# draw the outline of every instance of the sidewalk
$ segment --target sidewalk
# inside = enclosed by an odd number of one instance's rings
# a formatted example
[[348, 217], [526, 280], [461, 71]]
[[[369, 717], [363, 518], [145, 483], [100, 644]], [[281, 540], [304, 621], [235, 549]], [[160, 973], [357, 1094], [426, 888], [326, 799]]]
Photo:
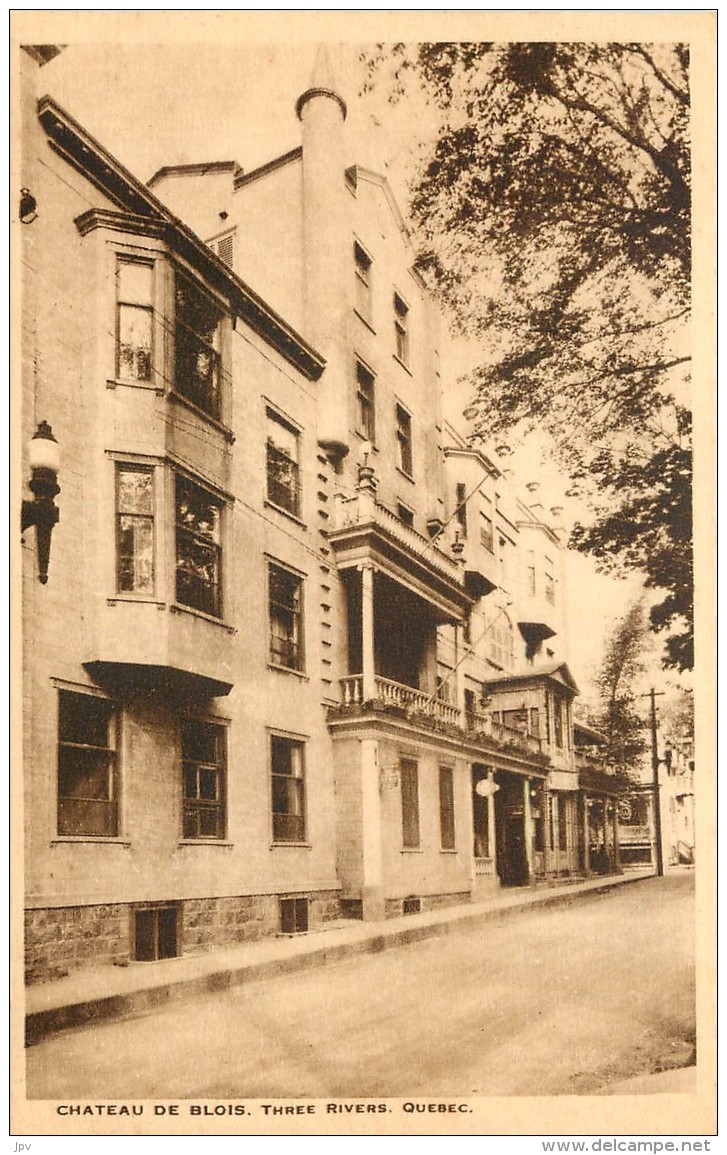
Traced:
[[447, 933], [469, 922], [485, 922], [532, 909], [562, 905], [654, 876], [651, 869], [615, 876], [599, 877], [571, 884], [507, 890], [486, 901], [450, 907], [375, 923], [351, 922], [332, 924], [300, 936], [276, 936], [195, 955], [148, 963], [133, 963], [125, 967], [110, 965], [80, 970], [62, 979], [26, 988], [26, 1044], [32, 1045], [47, 1035], [71, 1027], [139, 1014], [170, 1001], [193, 997], [245, 982], [261, 980], [338, 961], [359, 953], [372, 953]]

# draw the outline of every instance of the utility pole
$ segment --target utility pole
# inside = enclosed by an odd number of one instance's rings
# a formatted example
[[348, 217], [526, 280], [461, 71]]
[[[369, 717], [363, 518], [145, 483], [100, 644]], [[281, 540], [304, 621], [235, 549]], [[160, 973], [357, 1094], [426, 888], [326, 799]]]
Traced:
[[652, 763], [652, 780], [655, 836], [656, 866], [656, 876], [664, 876], [663, 860], [661, 814], [659, 774], [660, 760], [657, 747], [657, 729], [656, 696], [663, 696], [663, 692], [658, 692], [652, 687], [648, 695], [650, 702], [651, 749]]

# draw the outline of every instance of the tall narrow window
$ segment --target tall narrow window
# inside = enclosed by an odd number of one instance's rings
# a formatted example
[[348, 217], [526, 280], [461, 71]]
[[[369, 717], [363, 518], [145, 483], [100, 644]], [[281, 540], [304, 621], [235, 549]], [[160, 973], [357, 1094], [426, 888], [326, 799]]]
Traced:
[[530, 596], [535, 596], [536, 592], [536, 572], [534, 551], [527, 551], [527, 567], [526, 571], [527, 577], [527, 591]]
[[117, 591], [153, 596], [155, 587], [154, 572], [154, 475], [152, 469], [125, 465], [117, 467]]
[[220, 398], [221, 366], [220, 346], [223, 311], [200, 289], [178, 271], [175, 275], [175, 363], [174, 386], [176, 391], [211, 417], [219, 419], [221, 410]]
[[410, 760], [402, 759], [400, 766], [401, 796], [402, 810], [402, 844], [404, 848], [418, 848], [420, 844], [418, 779], [418, 766], [416, 762]]
[[567, 851], [568, 846], [567, 831], [569, 812], [568, 798], [565, 796], [560, 797], [559, 814], [558, 837], [558, 847], [560, 851]]
[[371, 292], [371, 274], [372, 260], [358, 242], [354, 242], [355, 288], [355, 309], [370, 324], [372, 317]]
[[394, 292], [394, 309], [395, 343], [396, 357], [406, 365], [409, 360], [409, 308], [400, 295]]
[[356, 367], [357, 379], [357, 429], [364, 437], [373, 443], [375, 439], [375, 377], [364, 365], [357, 361]]
[[193, 720], [182, 722], [183, 812], [183, 838], [188, 839], [222, 839], [225, 835], [225, 728], [219, 725]]
[[412, 441], [411, 416], [401, 405], [397, 404], [396, 409], [398, 453], [398, 461], [399, 467], [407, 476], [412, 476], [413, 471], [412, 464]]
[[268, 568], [268, 584], [270, 639], [269, 661], [272, 665], [293, 670], [303, 671], [304, 665], [302, 618], [302, 577], [271, 562]]
[[515, 637], [513, 627], [509, 618], [505, 614], [493, 620], [490, 626], [491, 636], [489, 648], [492, 663], [503, 669], [512, 669], [515, 661]]
[[457, 483], [455, 495], [455, 519], [458, 524], [461, 536], [466, 538], [467, 534], [467, 491], [465, 483]]
[[492, 509], [492, 504], [488, 499], [483, 497], [483, 506], [480, 512], [480, 541], [482, 546], [490, 552], [494, 554], [494, 539]]
[[449, 767], [439, 767], [440, 828], [441, 836], [441, 849], [446, 850], [455, 850], [455, 826], [453, 770]]
[[306, 836], [305, 823], [305, 799], [304, 746], [302, 742], [277, 735], [271, 735], [272, 816], [273, 820], [273, 840], [277, 842], [303, 842]]
[[106, 699], [67, 691], [59, 691], [58, 809], [57, 820], [59, 835], [112, 837], [118, 835], [118, 795], [116, 781], [116, 717], [113, 704]]
[[202, 488], [178, 475], [176, 479], [175, 507], [176, 511], [176, 598], [178, 603], [207, 613], [220, 618], [222, 611], [221, 590], [221, 564], [222, 556], [220, 527], [221, 515], [221, 503]]
[[151, 382], [152, 377], [153, 353], [153, 268], [151, 264], [121, 259], [117, 266], [117, 345], [116, 372], [119, 380]]
[[554, 714], [554, 726], [555, 742], [557, 747], [562, 748], [564, 744], [564, 733], [563, 702], [561, 698], [554, 694], [553, 700]]
[[298, 431], [272, 410], [267, 409], [267, 496], [269, 501], [280, 508], [295, 516], [300, 515], [300, 439]]
[[546, 572], [544, 575], [544, 585], [545, 597], [549, 604], [554, 605], [555, 603], [555, 586], [554, 579], [551, 573]]

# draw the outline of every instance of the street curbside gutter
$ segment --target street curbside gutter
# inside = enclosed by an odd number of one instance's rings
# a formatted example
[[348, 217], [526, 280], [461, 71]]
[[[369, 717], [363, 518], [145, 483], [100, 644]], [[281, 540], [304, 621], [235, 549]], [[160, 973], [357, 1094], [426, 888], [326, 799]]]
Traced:
[[388, 924], [373, 924], [369, 936], [357, 933], [356, 937], [322, 946], [319, 939], [310, 943], [310, 949], [285, 954], [285, 944], [281, 943], [281, 953], [276, 957], [208, 970], [210, 956], [199, 956], [204, 973], [153, 985], [143, 985], [143, 975], [140, 971], [140, 986], [136, 989], [93, 998], [78, 998], [61, 1005], [28, 1011], [25, 1021], [26, 1046], [35, 1045], [50, 1035], [72, 1028], [82, 1028], [113, 1020], [138, 1016], [160, 1008], [166, 1004], [226, 990], [244, 983], [257, 982], [343, 961], [357, 955], [380, 952], [453, 932], [467, 923], [489, 923], [539, 909], [566, 906], [608, 893], [621, 886], [650, 880], [655, 874], [615, 875], [595, 885], [586, 883], [529, 892], [519, 901], [487, 905], [484, 909], [478, 904], [401, 917]]

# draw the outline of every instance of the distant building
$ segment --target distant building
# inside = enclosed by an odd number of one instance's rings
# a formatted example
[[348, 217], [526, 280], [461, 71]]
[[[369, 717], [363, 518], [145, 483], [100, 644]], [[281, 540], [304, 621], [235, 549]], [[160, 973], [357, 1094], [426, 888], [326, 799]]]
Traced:
[[23, 433], [27, 443], [40, 420], [49, 421], [61, 448], [60, 497], [47, 586], [37, 582], [35, 533], [26, 532], [23, 551], [24, 694], [23, 698], [28, 978], [40, 981], [89, 964], [164, 958], [275, 933], [298, 933], [342, 917], [377, 919], [483, 897], [499, 885], [524, 885], [620, 868], [612, 786], [577, 757], [573, 713], [577, 686], [567, 664], [563, 534], [536, 504], [519, 500], [496, 461], [467, 446], [443, 421], [437, 310], [415, 270], [407, 228], [385, 178], [348, 162], [345, 139], [346, 108], [323, 57], [298, 105], [303, 146], [249, 173], [230, 161], [162, 169], [143, 186], [57, 104], [32, 93], [41, 59], [27, 55], [22, 182], [38, 212], [22, 229]]

